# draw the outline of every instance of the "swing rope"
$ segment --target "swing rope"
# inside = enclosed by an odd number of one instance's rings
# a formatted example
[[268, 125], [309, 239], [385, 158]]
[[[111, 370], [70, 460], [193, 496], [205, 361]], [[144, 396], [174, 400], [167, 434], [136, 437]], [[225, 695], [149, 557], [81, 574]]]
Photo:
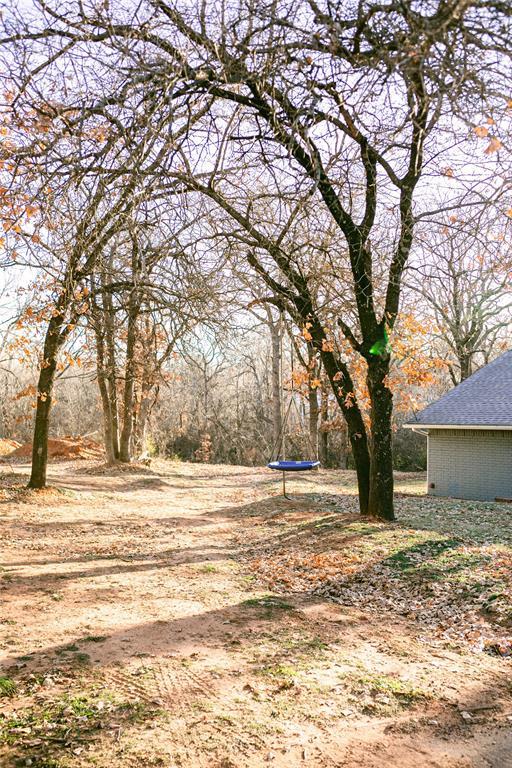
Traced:
[[[279, 434], [275, 440], [272, 449], [271, 458], [267, 465], [270, 469], [283, 471], [283, 495], [287, 498], [289, 498], [286, 493], [285, 474], [288, 471], [304, 471], [318, 468], [320, 464], [315, 455], [313, 460], [304, 461], [291, 461], [286, 459], [286, 431], [292, 404], [295, 404], [300, 424], [301, 420], [301, 414], [295, 401], [294, 378], [294, 356], [293, 354], [294, 344], [292, 340], [290, 352], [290, 366], [291, 372], [290, 395], [286, 411], [284, 408], [284, 396], [283, 352], [284, 326], [283, 314], [281, 311], [280, 316], [280, 404], [281, 423]], [[315, 454], [314, 447], [312, 442], [310, 433], [308, 431], [308, 439], [310, 446], [310, 454]], [[281, 460], [278, 455], [274, 461], [274, 455], [279, 443], [281, 447]]]

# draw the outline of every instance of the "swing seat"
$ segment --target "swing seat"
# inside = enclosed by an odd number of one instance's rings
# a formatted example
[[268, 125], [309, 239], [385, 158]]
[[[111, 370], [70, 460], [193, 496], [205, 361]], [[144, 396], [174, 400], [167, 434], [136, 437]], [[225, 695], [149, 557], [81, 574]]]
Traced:
[[267, 467], [271, 469], [285, 472], [292, 471], [303, 471], [312, 470], [320, 466], [320, 461], [291, 461], [285, 460], [283, 461], [273, 461], [268, 463]]

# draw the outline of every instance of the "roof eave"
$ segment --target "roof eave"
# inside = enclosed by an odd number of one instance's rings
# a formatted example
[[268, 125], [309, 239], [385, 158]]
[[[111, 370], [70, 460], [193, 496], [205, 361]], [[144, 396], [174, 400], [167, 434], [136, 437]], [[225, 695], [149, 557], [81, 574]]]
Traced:
[[456, 429], [477, 430], [512, 431], [512, 424], [505, 425], [501, 424], [488, 425], [472, 424], [427, 424], [419, 422], [409, 423], [401, 425], [405, 428], [410, 429]]

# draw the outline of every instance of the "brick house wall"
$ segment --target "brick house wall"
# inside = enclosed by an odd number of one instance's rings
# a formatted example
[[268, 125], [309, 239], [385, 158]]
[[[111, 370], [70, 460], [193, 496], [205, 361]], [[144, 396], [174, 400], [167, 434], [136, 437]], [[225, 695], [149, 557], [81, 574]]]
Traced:
[[476, 430], [440, 428], [428, 430], [428, 493], [435, 496], [451, 496], [465, 499], [484, 500], [493, 500], [497, 497], [512, 498], [512, 430]]

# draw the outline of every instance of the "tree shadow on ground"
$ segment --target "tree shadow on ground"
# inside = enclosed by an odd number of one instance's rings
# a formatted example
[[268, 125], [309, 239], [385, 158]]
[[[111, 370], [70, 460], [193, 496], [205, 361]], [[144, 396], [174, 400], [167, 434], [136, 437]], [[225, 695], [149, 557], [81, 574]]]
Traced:
[[[102, 643], [89, 643], [88, 638], [77, 637], [67, 642], [27, 651], [25, 658], [30, 669], [52, 669], [67, 647], [88, 651], [91, 663], [97, 666], [112, 666], [137, 656], [189, 652], [197, 646], [216, 648], [225, 646], [226, 641], [231, 641], [236, 632], [237, 648], [253, 643], [255, 631], [266, 632], [271, 623], [273, 627], [285, 620], [301, 627], [307, 627], [307, 621], [298, 608], [302, 603], [296, 597], [293, 602], [273, 597], [257, 599], [252, 598], [230, 606], [167, 620], [162, 619], [123, 628], [110, 632], [102, 627]], [[3, 656], [0, 663], [8, 672], [17, 674], [19, 666], [19, 656]], [[73, 650], [67, 660], [72, 663]]]
[[[150, 667], [153, 657], [169, 658], [178, 666], [183, 658], [212, 649], [219, 649], [228, 654], [235, 670], [244, 664], [244, 652], [253, 652], [258, 643], [265, 650], [270, 632], [282, 636], [282, 646], [265, 662], [277, 665], [286, 662], [290, 652], [305, 656], [315, 649], [315, 634], [325, 632], [323, 625], [316, 626], [302, 609], [313, 604], [309, 593], [283, 590], [277, 595], [255, 597], [221, 608], [198, 611], [196, 603], [193, 615], [158, 619], [123, 627], [90, 627], [90, 637], [76, 636], [62, 643], [27, 650], [26, 667], [19, 668], [20, 658], [9, 651], [1, 663], [15, 680], [38, 671], [46, 672], [69, 667], [84, 675], [97, 669], [107, 683], [117, 675], [133, 696], [139, 696], [143, 686], [136, 687], [130, 673], [123, 668], [138, 661]], [[237, 523], [233, 532], [242, 533], [239, 554], [243, 558], [246, 546], [268, 550], [269, 546], [296, 549], [306, 557], [311, 553], [311, 545], [336, 542], [337, 546], [349, 550], [358, 542], [369, 541], [381, 532], [425, 530], [419, 526], [412, 529], [409, 522], [389, 524], [357, 516], [357, 498], [352, 495], [343, 496], [341, 511], [334, 511], [328, 501], [332, 496], [316, 492], [301, 495], [291, 502], [275, 497], [240, 505], [227, 506], [195, 518], [178, 518], [191, 529], [197, 519], [210, 526], [224, 520]], [[130, 562], [66, 574], [52, 573], [26, 578], [20, 589], [37, 589], [42, 579], [59, 583], [62, 577], [72, 579], [156, 570], [162, 572], [177, 565], [232, 558], [234, 553], [231, 544], [158, 550], [158, 537], [144, 544], [145, 550], [129, 556]], [[494, 703], [496, 690], [508, 686], [508, 669], [504, 662], [503, 671], [482, 675], [482, 682], [460, 706], [452, 704], [434, 712], [437, 725], [424, 726], [417, 734], [439, 734], [440, 740], [448, 733], [462, 739], [477, 733], [478, 722], [466, 725], [458, 710], [481, 706], [491, 694]], [[350, 627], [358, 630], [360, 639], [371, 635], [373, 626], [395, 633], [403, 629], [403, 618], [392, 612], [368, 613], [364, 621], [356, 608], [336, 607], [340, 617], [335, 626], [336, 639], [350, 651], [356, 634], [347, 641]], [[422, 578], [420, 561], [415, 556], [429, 555], [433, 562], [459, 547], [460, 538], [453, 536], [427, 551], [431, 543], [412, 544], [388, 555], [382, 553], [375, 558], [375, 565], [393, 568], [411, 578]], [[209, 668], [204, 675], [206, 695], [213, 693], [221, 676], [231, 692], [240, 679], [231, 670], [219, 673], [218, 669]], [[147, 525], [170, 532], [176, 517], [150, 517], [137, 519], [137, 525], [126, 524], [125, 531], [130, 534]], [[500, 768], [507, 764], [502, 739], [486, 751], [486, 759]], [[244, 539], [244, 520], [249, 531], [261, 521], [265, 526], [261, 540]], [[284, 642], [286, 628], [290, 626], [302, 635], [292, 649]], [[111, 527], [123, 529], [123, 523], [114, 519], [105, 524], [105, 536]], [[58, 521], [42, 525], [43, 533], [64, 524]], [[271, 522], [286, 524], [286, 530], [268, 528]], [[428, 713], [433, 705], [427, 701], [422, 712]], [[116, 560], [122, 560], [124, 555], [115, 555]], [[93, 528], [96, 521], [86, 520]], [[99, 555], [96, 560], [111, 558]], [[74, 522], [68, 530], [75, 532]], [[92, 638], [96, 630], [101, 637]]]
[[[314, 621], [302, 610], [313, 603], [285, 596], [251, 599], [219, 609], [208, 610], [188, 616], [166, 620], [158, 620], [121, 628], [100, 637], [76, 636], [65, 645], [57, 644], [35, 649], [24, 656], [26, 667], [20, 668], [18, 656], [7, 656], [0, 660], [3, 668], [14, 680], [25, 680], [29, 674], [54, 674], [59, 670], [75, 670], [82, 678], [89, 670], [94, 676], [103, 669], [106, 685], [120, 684], [128, 695], [137, 698], [155, 696], [151, 677], [133, 677], [132, 673], [123, 671], [125, 666], [133, 664], [135, 659], [150, 669], [154, 659], [168, 659], [167, 664], [180, 666], [181, 660], [219, 649], [229, 654], [236, 676], [228, 668], [221, 674], [216, 666], [201, 672], [204, 695], [211, 698], [224, 685], [229, 685], [231, 697], [240, 677], [239, 667], [247, 663], [247, 658], [257, 660], [254, 670], [249, 661], [248, 675], [265, 673], [267, 680], [276, 679], [275, 686], [282, 684], [282, 679], [271, 677], [302, 661], [308, 662], [332, 643], [344, 643], [346, 634], [354, 641], [354, 632], [371, 635], [368, 619], [364, 620], [353, 610], [338, 608], [339, 617], [337, 622]], [[417, 705], [411, 715], [411, 723], [417, 731], [435, 736], [465, 739], [477, 735], [479, 724], [483, 723], [489, 734], [489, 719], [505, 714], [502, 700], [510, 697], [508, 669], [504, 666], [502, 671], [479, 675], [478, 682], [456, 702], [450, 703], [427, 699]], [[487, 755], [503, 758], [506, 741], [495, 738]], [[183, 686], [190, 685], [192, 694], [197, 696], [197, 676], [184, 673]], [[278, 638], [276, 647], [269, 653], [268, 648], [269, 630]], [[443, 661], [448, 675], [453, 662], [452, 653]], [[461, 711], [471, 713], [470, 721], [461, 717]], [[388, 714], [387, 718], [392, 727], [396, 718]], [[444, 657], [437, 652], [437, 667]], [[421, 726], [417, 718], [422, 712], [424, 717]], [[241, 678], [240, 691], [246, 680], [246, 676]], [[144, 680], [150, 680], [145, 694]], [[427, 717], [435, 718], [426, 725]], [[507, 763], [496, 763], [500, 768]]]
[[[20, 594], [25, 592], [32, 593], [40, 591], [47, 591], [50, 585], [55, 582], [62, 586], [65, 582], [80, 579], [91, 579], [108, 576], [117, 576], [126, 573], [132, 574], [173, 568], [178, 566], [219, 561], [223, 561], [229, 558], [232, 551], [227, 548], [220, 551], [206, 547], [200, 548], [193, 547], [165, 550], [156, 554], [145, 554], [135, 553], [129, 556], [120, 554], [115, 557], [117, 561], [129, 560], [129, 564], [124, 565], [119, 562], [106, 566], [68, 572], [45, 572], [32, 575], [18, 574], [9, 571], [10, 580], [2, 585], [2, 592], [7, 597], [9, 593]], [[112, 559], [99, 555], [96, 560]], [[8, 567], [14, 567], [9, 562]], [[69, 562], [64, 559], [63, 563]]]

